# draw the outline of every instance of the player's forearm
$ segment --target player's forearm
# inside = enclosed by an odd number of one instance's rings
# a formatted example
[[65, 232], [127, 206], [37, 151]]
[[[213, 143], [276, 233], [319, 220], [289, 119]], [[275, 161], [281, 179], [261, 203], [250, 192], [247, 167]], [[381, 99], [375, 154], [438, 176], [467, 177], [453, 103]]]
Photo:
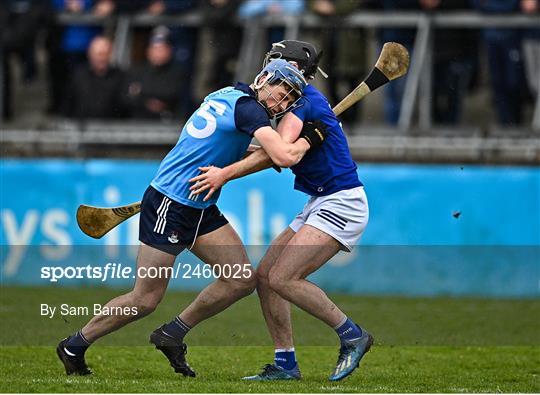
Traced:
[[258, 149], [250, 155], [243, 159], [228, 166], [223, 169], [226, 175], [226, 180], [228, 181], [242, 177], [265, 169], [271, 167], [273, 163], [268, 154], [262, 149]]
[[277, 165], [281, 167], [290, 167], [298, 163], [302, 159], [305, 154], [310, 148], [309, 143], [305, 139], [301, 138], [293, 143], [282, 142], [276, 147], [272, 147], [272, 149], [268, 149], [267, 152], [273, 162]]
[[311, 147], [309, 143], [303, 138], [298, 138], [293, 144], [292, 142], [293, 150], [291, 154], [291, 158], [293, 163], [286, 167], [289, 167], [298, 163], [304, 156]]
[[254, 135], [260, 143], [274, 164], [281, 167], [289, 167], [298, 163], [310, 148], [310, 145], [305, 138], [299, 138], [296, 142], [292, 143], [284, 141], [279, 134], [277, 134], [271, 127], [263, 127], [255, 131]]

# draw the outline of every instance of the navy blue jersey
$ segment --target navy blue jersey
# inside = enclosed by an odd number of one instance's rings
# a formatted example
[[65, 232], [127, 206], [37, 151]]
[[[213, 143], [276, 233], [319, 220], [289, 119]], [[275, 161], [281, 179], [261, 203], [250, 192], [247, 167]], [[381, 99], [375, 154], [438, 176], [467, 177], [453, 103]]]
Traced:
[[218, 167], [225, 167], [241, 159], [249, 145], [255, 131], [261, 127], [270, 125], [269, 117], [263, 106], [256, 101], [254, 92], [245, 84], [237, 84], [236, 87], [227, 87], [210, 94], [205, 99], [201, 106], [190, 118], [185, 125], [175, 146], [162, 161], [156, 175], [152, 181], [151, 186], [174, 201], [194, 208], [203, 209], [215, 204], [219, 196], [219, 190], [206, 203], [202, 199], [204, 195], [194, 195], [189, 189], [192, 184], [188, 183], [190, 179], [200, 174], [199, 167], [214, 165]]
[[320, 120], [327, 126], [328, 135], [320, 148], [308, 151], [301, 161], [291, 168], [296, 177], [294, 188], [313, 196], [326, 196], [341, 190], [362, 186], [356, 171], [357, 167], [351, 157], [346, 138], [339, 121], [333, 112], [326, 98], [312, 85], [308, 85], [303, 92], [304, 96], [301, 100], [302, 104], [291, 111], [304, 122]]

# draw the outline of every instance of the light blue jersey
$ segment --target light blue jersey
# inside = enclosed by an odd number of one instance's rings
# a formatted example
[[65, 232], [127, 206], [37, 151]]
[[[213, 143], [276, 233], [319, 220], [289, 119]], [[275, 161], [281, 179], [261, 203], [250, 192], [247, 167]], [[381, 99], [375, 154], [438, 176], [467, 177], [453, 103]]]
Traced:
[[189, 189], [193, 184], [189, 183], [190, 179], [200, 174], [199, 167], [213, 165], [222, 168], [241, 159], [248, 147], [252, 138], [250, 134], [239, 131], [236, 124], [235, 109], [237, 101], [241, 98], [251, 96], [247, 92], [231, 87], [226, 87], [207, 96], [201, 106], [189, 119], [182, 130], [178, 142], [162, 161], [156, 175], [152, 181], [151, 186], [175, 201], [191, 207], [202, 209], [214, 204], [218, 199], [220, 190], [216, 192], [208, 201], [202, 202], [205, 194], [193, 195]]

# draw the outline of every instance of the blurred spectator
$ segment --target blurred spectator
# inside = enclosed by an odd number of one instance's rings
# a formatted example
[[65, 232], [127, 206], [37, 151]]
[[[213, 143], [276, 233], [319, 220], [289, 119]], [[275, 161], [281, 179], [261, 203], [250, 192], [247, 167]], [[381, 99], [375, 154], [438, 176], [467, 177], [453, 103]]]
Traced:
[[[70, 76], [79, 66], [86, 63], [86, 53], [89, 45], [93, 38], [103, 31], [102, 26], [80, 25], [59, 25], [55, 25], [55, 29], [48, 44], [49, 50], [49, 65], [51, 102], [49, 108], [49, 112], [54, 113], [60, 112], [65, 93], [67, 80], [65, 76]], [[71, 14], [77, 14], [92, 13], [99, 17], [105, 17], [111, 14], [114, 10], [114, 3], [110, 0], [51, 0], [54, 8], [57, 12], [61, 12]]]
[[[195, 57], [195, 52], [197, 41], [197, 28], [193, 27], [175, 26], [169, 26], [171, 41], [174, 47], [174, 59], [183, 65], [186, 69], [191, 71], [193, 68], [193, 60]], [[176, 15], [197, 9], [198, 3], [196, 0], [147, 0], [146, 13], [153, 16], [170, 15]]]
[[[499, 123], [503, 125], [518, 125], [521, 121], [523, 104], [525, 96], [523, 88], [525, 85], [524, 76], [523, 59], [521, 46], [522, 42], [522, 33], [519, 29], [501, 28], [486, 28], [483, 32], [483, 36], [487, 49], [488, 60], [491, 77], [491, 87], [493, 92], [495, 108]], [[520, 0], [472, 0], [474, 5], [478, 10], [488, 13], [507, 13], [519, 11]]]
[[[199, 27], [177, 26], [171, 26], [170, 29], [174, 52], [173, 58], [176, 63], [180, 64], [186, 74], [190, 76], [181, 86], [181, 92], [180, 112], [184, 114], [190, 114], [196, 109], [196, 105], [193, 94], [197, 72], [195, 66], [195, 60], [198, 55], [197, 48], [199, 32]], [[165, 6], [163, 13], [174, 14], [180, 14], [197, 9], [199, 5], [199, 1], [195, 0], [185, 0], [181, 1], [175, 0], [164, 0]]]
[[82, 119], [91, 118], [117, 118], [123, 115], [121, 105], [122, 101], [121, 97], [123, 85], [123, 73], [110, 65], [112, 50], [112, 42], [108, 37], [98, 36], [92, 40], [88, 50], [88, 65], [82, 65], [73, 75], [65, 98], [64, 109], [64, 116]]
[[[397, 124], [399, 119], [401, 103], [405, 87], [407, 76], [394, 81], [385, 87], [385, 93], [384, 112], [386, 121], [393, 125]], [[406, 47], [412, 55], [413, 46], [415, 38], [415, 29], [409, 28], [383, 28], [380, 32], [381, 47], [386, 42], [396, 42], [400, 43]], [[419, 9], [419, 0], [381, 0], [384, 11], [414, 11]]]
[[0, 66], [2, 70], [0, 83], [2, 98], [1, 118], [9, 119], [13, 116], [12, 99], [12, 92], [13, 76], [11, 72], [10, 58], [15, 57], [23, 64], [23, 78], [28, 81], [33, 78], [35, 71], [35, 43], [39, 31], [49, 25], [52, 17], [52, 11], [48, 5], [38, 0], [6, 0], [0, 4]]
[[[337, 103], [357, 86], [359, 82], [366, 75], [366, 38], [364, 29], [356, 28], [339, 29], [339, 19], [367, 6], [368, 0], [314, 0], [310, 2], [311, 11], [323, 18], [332, 20], [336, 23], [331, 23], [330, 27], [319, 29], [323, 42], [322, 47], [324, 54], [322, 58], [322, 67], [328, 74], [327, 82], [329, 97], [332, 103]], [[346, 122], [358, 122], [361, 108], [360, 104], [341, 115], [340, 119]]]
[[[65, 55], [66, 59], [69, 65], [75, 67], [80, 64], [85, 62], [85, 54], [91, 39], [100, 32], [100, 28], [95, 26], [77, 25], [67, 25], [63, 28], [60, 46]], [[94, 0], [53, 0], [54, 9], [58, 12], [63, 12], [73, 14], [81, 14], [91, 12], [95, 2]], [[95, 8], [100, 10], [100, 7]]]
[[299, 15], [304, 9], [304, 0], [245, 0], [243, 4], [240, 6], [239, 15], [242, 18], [248, 18], [267, 15]]
[[[540, 90], [540, 28], [533, 28], [526, 31], [523, 43], [523, 47], [525, 64], [526, 75], [530, 91], [537, 97]], [[521, 0], [520, 4], [522, 12], [532, 15], [540, 13], [540, 0]]]
[[[173, 58], [176, 63], [180, 64], [183, 68], [191, 77], [182, 86], [180, 109], [182, 113], [191, 113], [195, 110], [195, 106], [193, 96], [194, 82], [196, 78], [195, 62], [198, 39], [198, 27], [173, 25], [175, 26], [169, 26], [169, 40], [173, 47]], [[132, 3], [126, 0], [123, 0], [120, 5], [122, 10], [126, 11], [138, 11], [152, 16], [177, 15], [195, 10], [199, 5], [198, 0], [136, 0]], [[141, 61], [146, 51], [144, 45], [148, 40], [150, 29], [144, 28], [137, 28], [134, 33], [134, 61]]]
[[[470, 29], [436, 29], [434, 33], [433, 58], [433, 95], [432, 100], [433, 118], [436, 123], [449, 124], [456, 124], [461, 118], [464, 99], [478, 64], [478, 38], [476, 32]], [[451, 1], [433, 0], [419, 0], [421, 8], [427, 11], [453, 11], [470, 9], [469, 0], [455, 0]]]
[[99, 17], [106, 17], [112, 15], [115, 10], [116, 6], [116, 4], [114, 0], [98, 0], [93, 10], [94, 15], [98, 16]]
[[211, 38], [209, 43], [211, 48], [211, 54], [212, 58], [209, 75], [208, 87], [209, 91], [213, 91], [225, 86], [232, 84], [234, 76], [236, 64], [236, 60], [239, 54], [240, 44], [242, 37], [242, 31], [240, 27], [231, 23], [237, 12], [241, 0], [203, 0], [202, 5], [203, 15], [207, 25], [210, 29]]
[[[301, 14], [305, 8], [304, 0], [246, 0], [240, 7], [238, 11], [238, 16], [243, 19], [249, 19], [257, 17], [262, 17], [268, 15], [289, 15], [293, 16]], [[270, 48], [272, 43], [278, 42], [284, 39], [284, 28], [280, 27], [271, 27], [268, 32], [268, 37], [266, 48]]]
[[131, 117], [152, 119], [169, 118], [179, 119], [184, 118], [186, 114], [180, 111], [182, 86], [189, 78], [182, 67], [173, 61], [173, 49], [170, 37], [170, 30], [163, 25], [154, 29], [147, 48], [147, 62], [141, 66], [136, 66], [128, 73], [127, 82], [127, 92], [125, 96], [126, 106]]

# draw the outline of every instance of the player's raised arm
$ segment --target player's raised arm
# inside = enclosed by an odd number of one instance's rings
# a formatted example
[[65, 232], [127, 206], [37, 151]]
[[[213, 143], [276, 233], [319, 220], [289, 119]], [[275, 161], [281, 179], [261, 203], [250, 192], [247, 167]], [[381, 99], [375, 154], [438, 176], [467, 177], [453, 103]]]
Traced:
[[273, 162], [268, 155], [263, 149], [259, 149], [248, 156], [241, 160], [223, 168], [215, 167], [217, 166], [200, 167], [201, 174], [189, 180], [193, 185], [189, 188], [195, 196], [203, 192], [208, 191], [203, 201], [209, 200], [213, 194], [229, 181], [263, 170], [272, 166]]
[[[271, 167], [276, 165], [264, 149], [260, 146], [251, 144], [247, 151], [251, 153], [241, 160], [223, 168], [223, 177], [224, 183]], [[303, 123], [298, 117], [291, 112], [287, 112], [278, 125], [277, 130], [283, 141], [289, 143], [293, 143], [297, 141], [302, 131]]]
[[298, 163], [309, 149], [314, 148], [318, 148], [322, 143], [326, 136], [325, 130], [322, 124], [318, 123], [306, 123], [304, 127], [301, 131], [300, 138], [293, 143], [285, 142], [272, 128], [266, 127], [260, 128], [255, 132], [255, 136], [271, 159], [273, 163], [281, 167], [289, 167]]
[[299, 138], [303, 128], [303, 120], [301, 119], [291, 111], [286, 114], [282, 119], [277, 126], [277, 130], [283, 140], [290, 143], [295, 142]]
[[289, 143], [285, 141], [271, 127], [265, 127], [258, 129], [255, 133], [257, 138], [262, 145], [263, 149], [259, 149], [243, 159], [224, 168], [212, 166], [198, 168], [203, 173], [189, 180], [193, 185], [189, 188], [195, 195], [203, 192], [208, 191], [203, 200], [206, 201], [220, 188], [229, 181], [270, 167], [274, 164], [285, 167], [289, 167], [299, 162], [308, 150], [312, 148], [318, 148], [324, 140], [326, 135], [326, 131], [324, 125], [318, 122], [306, 122], [301, 130], [300, 136], [295, 143]]
[[[194, 196], [208, 189], [205, 201], [227, 181], [269, 167], [273, 164], [283, 167], [288, 167], [298, 163], [307, 151], [311, 148], [320, 146], [325, 137], [325, 128], [308, 123], [302, 132], [302, 138], [293, 143], [288, 139], [283, 140], [277, 132], [271, 128], [268, 116], [279, 116], [287, 112], [297, 104], [307, 83], [301, 72], [286, 61], [278, 59], [267, 64], [257, 76], [250, 87], [251, 97], [259, 103], [254, 106], [254, 102], [247, 99], [237, 102], [235, 110], [235, 122], [237, 130], [257, 138], [265, 152], [259, 150], [233, 165], [223, 169], [212, 167], [202, 167], [203, 174], [189, 179], [196, 184], [189, 187]], [[264, 110], [265, 117], [259, 114]]]

